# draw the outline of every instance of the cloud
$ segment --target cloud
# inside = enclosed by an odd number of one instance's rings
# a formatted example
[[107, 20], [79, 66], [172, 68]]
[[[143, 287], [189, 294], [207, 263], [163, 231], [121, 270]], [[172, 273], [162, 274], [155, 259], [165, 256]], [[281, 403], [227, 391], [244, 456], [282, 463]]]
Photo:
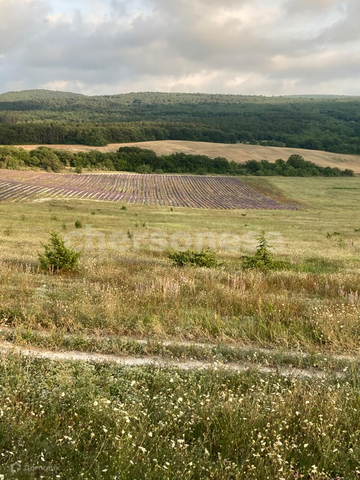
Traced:
[[11, 0], [0, 0], [0, 56], [8, 52], [14, 47], [20, 47], [26, 43], [26, 38], [35, 34], [38, 29], [42, 27], [43, 23], [46, 22], [46, 16], [49, 11], [49, 7], [44, 1], [38, 1], [18, 0], [15, 2]]
[[52, 88], [94, 94], [152, 90], [257, 94], [336, 93], [360, 93], [359, 77], [359, 58], [360, 36], [356, 20], [360, 14], [359, 0], [222, 0], [135, 0], [131, 2], [120, 0], [79, 0], [72, 2], [65, 0], [0, 0], [0, 15], [7, 20], [0, 25], [0, 91], [22, 88]]
[[305, 13], [309, 12], [314, 13], [323, 11], [341, 4], [340, 0], [287, 0], [285, 4], [285, 8], [288, 12], [293, 14], [296, 13]]

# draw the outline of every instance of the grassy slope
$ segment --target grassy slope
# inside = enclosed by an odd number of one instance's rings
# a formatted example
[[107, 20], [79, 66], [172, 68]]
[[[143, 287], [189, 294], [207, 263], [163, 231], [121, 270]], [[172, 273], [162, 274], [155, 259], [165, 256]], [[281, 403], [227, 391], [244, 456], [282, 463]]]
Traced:
[[[205, 142], [175, 141], [167, 140], [165, 141], [155, 141], [135, 143], [111, 144], [105, 147], [93, 147], [77, 145], [45, 145], [48, 147], [65, 150], [73, 152], [97, 150], [105, 152], [117, 151], [120, 147], [129, 146], [136, 146], [153, 150], [158, 154], [165, 155], [178, 152], [183, 152], [189, 154], [201, 154], [209, 156], [211, 158], [224, 157], [229, 160], [241, 163], [251, 159], [260, 160], [265, 159], [272, 162], [279, 158], [286, 160], [290, 155], [295, 153], [301, 155], [307, 160], [321, 166], [337, 167], [342, 169], [349, 168], [355, 172], [360, 174], [360, 156], [354, 155], [338, 154], [329, 152], [291, 148], [269, 147], [255, 145], [235, 144], [237, 145], [211, 143]], [[31, 150], [38, 147], [39, 145], [19, 146], [27, 150]]]
[[[131, 205], [124, 211], [117, 204], [87, 201], [50, 201], [25, 204], [0, 202], [0, 324], [15, 327], [14, 342], [31, 343], [31, 335], [23, 329], [54, 332], [45, 348], [59, 349], [61, 333], [96, 334], [100, 342], [107, 335], [120, 341], [118, 335], [130, 334], [151, 339], [204, 339], [224, 343], [301, 348], [311, 353], [348, 352], [358, 352], [360, 342], [358, 305], [360, 236], [359, 229], [360, 179], [251, 178], [252, 185], [277, 197], [293, 198], [302, 204], [299, 211], [207, 211]], [[0, 357], [0, 474], [10, 479], [58, 478], [91, 480], [138, 479], [287, 479], [295, 478], [356, 480], [359, 468], [359, 386], [356, 372], [333, 380], [284, 378], [277, 374], [231, 373], [218, 370], [191, 372], [154, 368], [133, 368], [27, 359], [10, 354]], [[236, 232], [249, 241], [248, 233], [263, 229], [280, 233], [284, 239], [279, 256], [306, 266], [307, 272], [280, 272], [268, 275], [238, 271], [238, 252], [219, 252], [226, 265], [220, 270], [178, 270], [171, 267], [163, 254], [148, 251], [148, 241], [143, 242], [139, 251], [122, 251], [119, 247], [101, 252], [85, 251], [81, 273], [74, 276], [53, 276], [40, 274], [36, 269], [37, 254], [51, 229], [65, 234], [73, 231], [76, 218], [107, 236], [117, 231], [137, 233], [156, 232]], [[11, 467], [16, 461], [18, 472], [12, 475]], [[180, 354], [169, 347], [168, 356]], [[340, 234], [327, 239], [327, 232]], [[142, 353], [140, 347], [131, 353]]]
[[[275, 192], [300, 200], [303, 206], [297, 211], [211, 211], [132, 205], [124, 211], [116, 204], [86, 201], [48, 201], [29, 204], [0, 203], [0, 238], [2, 263], [1, 276], [2, 292], [0, 318], [3, 324], [15, 327], [75, 333], [95, 333], [99, 335], [129, 335], [142, 337], [208, 340], [285, 347], [299, 347], [312, 351], [358, 351], [359, 337], [357, 326], [357, 294], [360, 277], [359, 267], [360, 235], [356, 230], [360, 227], [358, 208], [360, 197], [360, 178], [335, 179], [273, 178], [266, 183], [276, 187]], [[240, 242], [232, 252], [219, 251], [220, 259], [226, 263], [221, 269], [214, 271], [172, 268], [164, 252], [149, 251], [149, 235], [158, 232], [168, 235], [178, 232], [187, 232], [193, 240], [197, 233], [212, 232], [217, 240], [225, 231], [237, 234]], [[51, 229], [65, 234], [73, 231], [76, 218], [106, 236], [104, 251], [98, 251], [94, 240], [94, 249], [84, 253], [82, 271], [75, 277], [55, 277], [39, 274], [36, 268], [37, 252]], [[293, 271], [265, 275], [239, 270], [240, 246], [254, 249], [257, 234], [262, 228], [269, 232], [280, 249], [277, 255], [294, 263]], [[110, 243], [111, 235], [119, 231], [126, 239], [128, 230], [138, 240], [139, 250], [126, 250], [118, 243]], [[327, 234], [339, 233], [327, 239]], [[85, 229], [75, 231], [83, 235]]]

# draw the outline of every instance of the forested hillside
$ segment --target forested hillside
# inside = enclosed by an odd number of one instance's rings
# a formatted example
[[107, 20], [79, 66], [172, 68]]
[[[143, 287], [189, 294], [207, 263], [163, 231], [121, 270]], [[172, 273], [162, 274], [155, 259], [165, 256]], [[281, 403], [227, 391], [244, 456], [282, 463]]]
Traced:
[[150, 140], [189, 140], [222, 143], [245, 143], [304, 148], [341, 153], [360, 154], [360, 97], [279, 97], [162, 93], [134, 93], [121, 95], [88, 97], [83, 95], [42, 90], [12, 92], [0, 95], [0, 144], [60, 143], [71, 144], [104, 145], [108, 143], [134, 142]]

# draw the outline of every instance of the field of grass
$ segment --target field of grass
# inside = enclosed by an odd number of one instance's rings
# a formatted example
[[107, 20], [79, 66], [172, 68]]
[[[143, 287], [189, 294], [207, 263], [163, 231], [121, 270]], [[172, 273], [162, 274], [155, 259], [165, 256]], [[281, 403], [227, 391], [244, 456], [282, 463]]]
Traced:
[[[173, 153], [182, 152], [188, 154], [193, 154], [206, 155], [211, 158], [223, 157], [230, 161], [241, 163], [254, 159], [259, 161], [265, 159], [270, 162], [274, 162], [280, 158], [286, 161], [292, 153], [302, 155], [308, 161], [324, 167], [328, 166], [343, 169], [347, 168], [352, 170], [356, 173], [360, 173], [360, 155], [339, 154], [322, 151], [283, 147], [272, 147], [255, 145], [239, 144], [222, 144], [206, 142], [197, 142], [173, 140], [166, 140], [164, 141], [151, 141], [135, 143], [110, 144], [104, 147], [94, 147], [78, 145], [45, 145], [46, 147], [74, 152], [97, 150], [104, 152], [110, 152], [117, 151], [120, 147], [131, 146], [149, 149], [155, 151], [159, 155], [168, 155]], [[26, 150], [31, 150], [36, 148], [41, 145], [24, 145], [20, 147]]]
[[0, 474], [5, 479], [125, 479], [257, 479], [357, 479], [359, 474], [360, 437], [358, 413], [360, 407], [357, 380], [350, 375], [346, 379], [321, 381], [280, 378], [276, 375], [262, 375], [255, 372], [232, 374], [219, 370], [200, 372], [183, 372], [171, 369], [135, 368], [74, 363], [60, 363], [38, 360], [31, 360], [9, 355], [0, 362], [0, 431], [1, 451]]
[[[52, 200], [21, 204], [0, 202], [1, 282], [1, 298], [0, 321], [4, 326], [79, 334], [111, 335], [161, 339], [180, 339], [283, 347], [322, 351], [358, 351], [360, 332], [358, 325], [360, 222], [358, 207], [360, 199], [360, 179], [293, 179], [275, 178], [265, 183], [258, 179], [258, 184], [277, 187], [273, 190], [302, 203], [298, 211], [237, 210], [223, 211], [132, 205], [123, 211], [118, 204], [72, 200]], [[38, 268], [37, 254], [52, 229], [68, 237], [70, 244], [84, 250], [79, 274], [55, 276], [41, 273]], [[241, 269], [240, 255], [255, 250], [257, 235], [263, 228], [274, 242], [276, 256], [291, 263], [291, 270], [266, 274]], [[223, 265], [217, 269], [174, 268], [164, 252], [167, 247], [198, 246], [201, 239], [204, 245], [214, 246]], [[74, 228], [78, 219], [84, 228]], [[232, 242], [223, 241], [226, 232]]]
[[[0, 201], [0, 345], [5, 339], [11, 346], [94, 352], [143, 357], [155, 355], [163, 359], [217, 360], [216, 370], [182, 371], [176, 368], [138, 367], [48, 361], [3, 353], [0, 368], [0, 478], [11, 478], [157, 479], [204, 478], [225, 479], [359, 479], [359, 406], [360, 298], [360, 178], [244, 178], [250, 187], [276, 200], [286, 200], [298, 206], [298, 210], [207, 210], [154, 205], [122, 204], [89, 200], [51, 199], [21, 203]], [[74, 247], [83, 248], [79, 272], [55, 275], [39, 271], [38, 255], [52, 230], [58, 232]], [[166, 254], [166, 247], [198, 246], [201, 240], [215, 249], [222, 266], [212, 269], [173, 266]], [[264, 273], [241, 268], [240, 256], [255, 251], [259, 231], [266, 230], [276, 258], [290, 262], [288, 270]], [[309, 369], [309, 378], [256, 371], [263, 366]], [[246, 362], [254, 367], [247, 372], [229, 372], [218, 366]], [[315, 370], [327, 375], [323, 378], [311, 375]], [[18, 473], [10, 473], [14, 463]]]

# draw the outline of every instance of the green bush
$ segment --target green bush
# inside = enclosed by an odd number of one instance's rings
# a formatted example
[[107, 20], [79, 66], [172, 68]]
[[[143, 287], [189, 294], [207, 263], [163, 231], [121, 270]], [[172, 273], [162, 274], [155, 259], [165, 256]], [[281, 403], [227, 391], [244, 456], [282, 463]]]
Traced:
[[245, 269], [255, 269], [260, 270], [265, 272], [272, 270], [281, 270], [288, 269], [291, 265], [287, 262], [275, 260], [270, 250], [271, 248], [266, 238], [265, 231], [262, 231], [258, 237], [259, 243], [257, 247], [257, 250], [254, 256], [242, 256], [242, 267]]
[[44, 245], [44, 253], [38, 255], [41, 269], [53, 271], [57, 272], [62, 271], [74, 271], [78, 266], [81, 253], [66, 247], [63, 239], [55, 232], [50, 232], [50, 239], [48, 244]]
[[150, 165], [144, 164], [139, 166], [134, 170], [138, 173], [143, 174], [148, 174], [152, 173], [152, 169]]
[[80, 220], [76, 220], [75, 223], [75, 227], [78, 228], [83, 228], [83, 225], [81, 221]]
[[185, 251], [169, 251], [167, 254], [168, 258], [173, 261], [174, 266], [181, 267], [188, 265], [200, 267], [213, 268], [219, 266], [219, 263], [215, 256], [215, 253], [209, 250], [202, 250], [201, 252], [197, 252], [192, 250], [187, 250]]

